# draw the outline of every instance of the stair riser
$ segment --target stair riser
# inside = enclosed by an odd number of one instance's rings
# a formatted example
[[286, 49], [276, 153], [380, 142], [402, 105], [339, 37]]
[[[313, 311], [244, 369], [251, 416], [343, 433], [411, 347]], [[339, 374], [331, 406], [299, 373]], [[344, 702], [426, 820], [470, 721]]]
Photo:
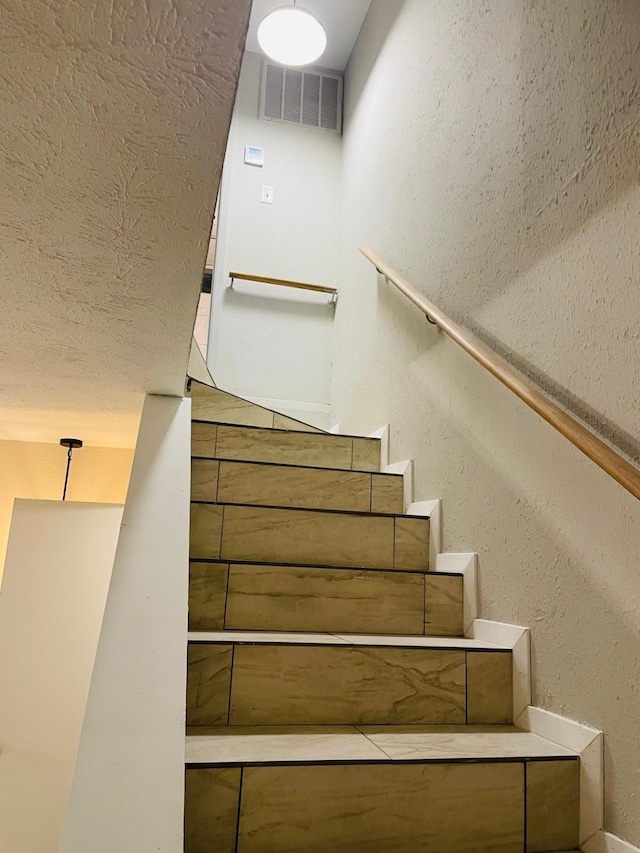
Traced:
[[410, 516], [395, 517], [374, 516], [329, 512], [191, 503], [191, 540], [190, 555], [192, 559], [228, 560], [317, 565], [360, 568], [381, 568], [427, 571], [429, 550], [429, 519]]
[[250, 725], [437, 724], [499, 724], [512, 722], [512, 661], [511, 652], [339, 645], [298, 645], [190, 643], [188, 655], [187, 704], [187, 726]]
[[494, 853], [519, 853], [576, 847], [578, 837], [578, 764], [576, 760], [539, 762], [418, 764], [345, 764], [331, 765], [188, 768], [186, 774], [185, 853], [234, 853], [329, 853], [363, 853], [415, 853], [419, 851]]
[[321, 430], [259, 406], [248, 401], [210, 387], [201, 385], [197, 382], [192, 384], [191, 392], [192, 404], [192, 416], [194, 420], [238, 425], [242, 425], [291, 430], [298, 430], [321, 434]]
[[407, 634], [434, 636], [461, 636], [463, 616], [463, 581], [462, 576], [381, 571], [253, 565], [235, 565], [197, 562], [190, 565], [189, 630], [203, 631], [227, 629], [349, 633]]
[[314, 434], [229, 426], [195, 422], [192, 426], [192, 456], [197, 457], [306, 466], [370, 472], [380, 472], [380, 443], [377, 439], [321, 434]]
[[404, 510], [403, 479], [400, 475], [375, 474], [328, 469], [274, 465], [256, 463], [193, 458], [191, 470], [191, 496], [193, 501], [205, 501], [221, 503], [303, 508], [338, 511], [402, 514]]

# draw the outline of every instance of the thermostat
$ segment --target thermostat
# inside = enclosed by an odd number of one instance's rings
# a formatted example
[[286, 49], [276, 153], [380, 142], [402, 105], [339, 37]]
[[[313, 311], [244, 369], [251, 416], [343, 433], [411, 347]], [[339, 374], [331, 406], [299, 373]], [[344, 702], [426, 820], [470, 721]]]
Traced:
[[252, 146], [246, 146], [244, 150], [244, 163], [247, 164], [262, 167], [264, 164], [264, 148]]

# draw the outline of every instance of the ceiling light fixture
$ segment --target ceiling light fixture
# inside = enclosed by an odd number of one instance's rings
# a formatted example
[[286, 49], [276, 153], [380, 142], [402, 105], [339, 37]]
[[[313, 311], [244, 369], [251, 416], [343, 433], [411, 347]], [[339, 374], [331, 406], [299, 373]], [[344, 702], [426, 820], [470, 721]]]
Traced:
[[260, 47], [268, 57], [281, 64], [289, 66], [298, 66], [307, 65], [315, 61], [324, 53], [327, 43], [327, 36], [321, 23], [313, 14], [305, 9], [293, 5], [280, 7], [272, 11], [263, 19], [258, 28], [257, 36]]

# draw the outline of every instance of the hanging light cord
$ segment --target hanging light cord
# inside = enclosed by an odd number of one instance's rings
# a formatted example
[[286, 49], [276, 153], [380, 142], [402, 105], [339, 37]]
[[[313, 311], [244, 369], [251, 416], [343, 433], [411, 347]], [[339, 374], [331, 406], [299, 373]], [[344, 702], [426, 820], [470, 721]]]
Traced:
[[68, 482], [70, 467], [72, 456], [73, 448], [70, 446], [67, 453], [67, 461], [65, 477], [62, 496], [63, 502], [66, 498], [66, 494]]

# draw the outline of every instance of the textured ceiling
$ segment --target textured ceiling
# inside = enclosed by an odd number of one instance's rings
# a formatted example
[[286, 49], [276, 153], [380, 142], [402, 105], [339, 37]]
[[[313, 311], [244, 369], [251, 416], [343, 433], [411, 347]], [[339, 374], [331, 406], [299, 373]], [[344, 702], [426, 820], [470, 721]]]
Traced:
[[[339, 70], [344, 70], [361, 27], [370, 5], [370, 0], [300, 0], [298, 5], [307, 9], [318, 17], [327, 32], [328, 42], [326, 51], [318, 62], [321, 67]], [[257, 38], [257, 28], [261, 21], [271, 10], [294, 0], [254, 0], [247, 40], [247, 50], [261, 53]]]
[[196, 306], [251, 0], [0, 0], [0, 131], [0, 438], [51, 441], [71, 429], [92, 444], [131, 446], [144, 392], [181, 394], [184, 384]]

